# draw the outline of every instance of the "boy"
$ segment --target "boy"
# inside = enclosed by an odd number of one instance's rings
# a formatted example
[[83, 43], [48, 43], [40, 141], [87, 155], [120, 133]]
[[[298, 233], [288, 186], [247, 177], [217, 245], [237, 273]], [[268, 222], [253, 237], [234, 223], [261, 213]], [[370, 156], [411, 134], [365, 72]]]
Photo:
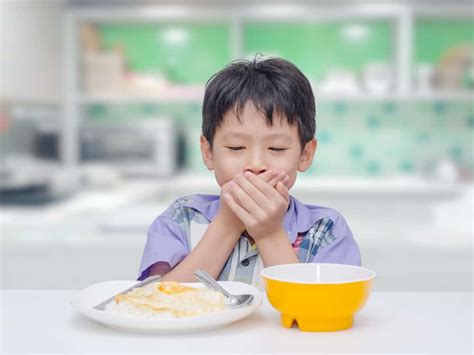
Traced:
[[204, 163], [209, 170], [214, 170], [216, 180], [221, 189], [220, 196], [198, 194], [178, 199], [162, 214], [154, 220], [148, 231], [148, 238], [141, 264], [139, 280], [160, 273], [163, 281], [196, 282], [193, 272], [197, 269], [204, 269], [217, 279], [246, 282], [261, 287], [259, 273], [260, 268], [278, 264], [305, 262], [321, 262], [360, 265], [360, 253], [350, 230], [343, 217], [336, 211], [329, 208], [303, 204], [288, 194], [296, 179], [297, 171], [303, 172], [310, 167], [317, 147], [315, 136], [315, 101], [309, 81], [292, 63], [279, 58], [256, 60], [250, 61], [235, 61], [213, 76], [206, 85], [203, 107], [202, 135], [200, 141]]

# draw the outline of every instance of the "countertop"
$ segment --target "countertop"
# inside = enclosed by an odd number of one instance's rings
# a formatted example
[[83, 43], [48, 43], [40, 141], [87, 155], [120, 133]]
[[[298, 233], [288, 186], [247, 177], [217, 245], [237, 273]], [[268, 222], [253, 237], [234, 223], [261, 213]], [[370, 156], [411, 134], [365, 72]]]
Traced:
[[110, 329], [81, 315], [70, 305], [70, 301], [78, 291], [50, 290], [2, 290], [2, 353], [25, 352], [39, 353], [72, 352], [98, 353], [103, 352], [125, 353], [154, 352], [222, 353], [229, 352], [253, 353], [272, 352], [295, 353], [300, 352], [389, 353], [472, 353], [472, 292], [455, 293], [407, 292], [373, 292], [364, 308], [356, 315], [353, 328], [344, 331], [321, 333], [305, 333], [296, 328], [286, 329], [280, 325], [278, 313], [271, 307], [266, 298], [258, 311], [247, 318], [220, 329], [206, 332], [175, 335], [158, 335], [131, 333]]

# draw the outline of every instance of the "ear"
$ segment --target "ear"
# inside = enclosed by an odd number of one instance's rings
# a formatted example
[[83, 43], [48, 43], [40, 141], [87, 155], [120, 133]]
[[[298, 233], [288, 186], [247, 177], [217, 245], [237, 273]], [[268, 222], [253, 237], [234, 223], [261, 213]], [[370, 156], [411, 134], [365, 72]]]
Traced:
[[303, 172], [307, 170], [311, 165], [317, 148], [317, 141], [314, 137], [311, 141], [307, 142], [300, 157], [300, 159], [298, 165], [298, 171]]
[[200, 138], [200, 145], [203, 161], [205, 165], [209, 170], [213, 170], [214, 168], [214, 158], [211, 145], [203, 135], [201, 135]]

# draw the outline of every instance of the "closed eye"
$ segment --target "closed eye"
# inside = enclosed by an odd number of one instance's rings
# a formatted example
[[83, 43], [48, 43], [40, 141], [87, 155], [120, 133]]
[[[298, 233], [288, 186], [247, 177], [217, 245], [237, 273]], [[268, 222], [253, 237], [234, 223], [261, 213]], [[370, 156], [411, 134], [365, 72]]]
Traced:
[[273, 151], [280, 152], [282, 152], [288, 149], [289, 148], [274, 147], [270, 147], [269, 149]]
[[228, 146], [225, 148], [227, 148], [233, 151], [237, 151], [245, 149], [245, 147], [241, 146]]

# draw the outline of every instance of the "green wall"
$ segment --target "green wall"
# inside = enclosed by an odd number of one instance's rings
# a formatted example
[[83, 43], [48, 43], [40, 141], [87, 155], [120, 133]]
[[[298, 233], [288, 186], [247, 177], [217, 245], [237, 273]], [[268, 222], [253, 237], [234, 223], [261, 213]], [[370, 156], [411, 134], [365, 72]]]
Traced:
[[[316, 24], [312, 23], [278, 24], [246, 24], [244, 31], [244, 56], [249, 57], [258, 52], [267, 55], [277, 55], [290, 60], [302, 70], [310, 79], [321, 80], [329, 69], [346, 69], [358, 71], [367, 63], [376, 61], [391, 62], [393, 54], [392, 35], [392, 26], [389, 22], [376, 21], [361, 23], [326, 23]], [[359, 32], [359, 39], [352, 39], [345, 34], [352, 28], [353, 31]]]
[[[281, 56], [293, 62], [312, 80], [321, 80], [329, 69], [347, 69], [359, 72], [364, 65], [370, 62], [392, 62], [394, 55], [394, 25], [389, 21], [374, 20], [366, 21], [308, 23], [244, 23], [243, 32], [243, 56], [249, 58], [258, 53]], [[120, 46], [124, 48], [127, 64], [132, 71], [163, 74], [172, 81], [185, 84], [205, 83], [210, 76], [222, 68], [232, 60], [231, 28], [229, 24], [223, 23], [196, 24], [190, 23], [164, 23], [132, 24], [103, 24], [99, 26], [99, 33], [105, 48], [110, 49]], [[474, 30], [471, 20], [437, 19], [421, 18], [416, 20], [414, 35], [414, 59], [416, 63], [426, 62], [435, 64], [446, 50], [459, 44], [468, 43], [474, 45]]]
[[230, 29], [226, 24], [109, 24], [99, 26], [99, 32], [105, 49], [112, 49], [117, 46], [123, 47], [129, 68], [136, 72], [162, 74], [172, 81], [177, 83], [190, 84], [203, 83], [214, 73], [224, 66], [231, 60]]
[[433, 19], [422, 19], [417, 20], [415, 28], [414, 49], [414, 57], [416, 63], [436, 63], [448, 49], [460, 44], [469, 44], [474, 47], [474, 25], [472, 20]]

